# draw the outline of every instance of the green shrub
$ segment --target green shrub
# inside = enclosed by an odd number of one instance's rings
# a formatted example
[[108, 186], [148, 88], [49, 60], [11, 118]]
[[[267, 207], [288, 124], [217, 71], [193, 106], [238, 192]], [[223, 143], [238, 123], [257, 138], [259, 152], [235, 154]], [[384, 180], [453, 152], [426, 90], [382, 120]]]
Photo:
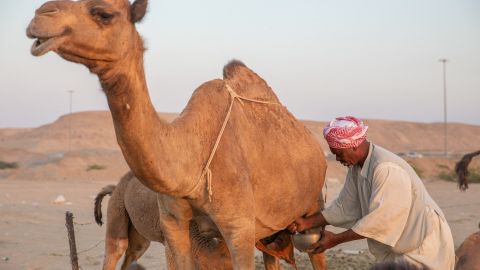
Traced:
[[423, 176], [423, 170], [420, 169], [413, 164], [410, 164], [413, 169], [420, 178], [424, 177]]
[[[478, 168], [471, 168], [467, 177], [467, 181], [470, 183], [480, 183], [480, 169]], [[457, 181], [458, 177], [454, 171], [447, 170], [449, 171], [442, 171], [438, 174], [438, 178], [448, 181]]]
[[480, 183], [480, 169], [473, 169], [473, 168], [469, 170], [469, 174], [467, 178], [467, 181], [470, 183]]
[[447, 165], [443, 164], [437, 164], [436, 166], [441, 169], [443, 169], [450, 170], [450, 169]]
[[448, 172], [444, 171], [441, 171], [438, 175], [439, 178], [443, 180], [450, 181], [456, 181], [457, 179], [457, 175], [452, 171]]
[[8, 162], [0, 161], [0, 169], [14, 169], [18, 168], [18, 164], [15, 162]]
[[101, 170], [106, 169], [106, 166], [95, 164], [91, 165], [89, 165], [87, 169], [86, 170], [86, 171], [97, 170]]

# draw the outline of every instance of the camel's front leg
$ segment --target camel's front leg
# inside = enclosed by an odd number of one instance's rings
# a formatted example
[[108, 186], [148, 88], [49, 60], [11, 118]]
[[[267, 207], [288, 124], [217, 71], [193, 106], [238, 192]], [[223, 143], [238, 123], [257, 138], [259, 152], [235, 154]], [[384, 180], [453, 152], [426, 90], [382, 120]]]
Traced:
[[164, 234], [165, 239], [169, 249], [174, 259], [175, 265], [175, 269], [180, 269], [191, 270], [195, 269], [195, 266], [191, 249], [191, 242], [189, 234], [189, 228], [192, 217], [192, 212], [191, 207], [187, 201], [183, 199], [175, 198], [166, 195], [160, 194], [157, 197], [157, 201], [160, 214], [160, 226]]
[[232, 213], [231, 218], [228, 220], [219, 221], [223, 224], [217, 224], [228, 246], [232, 258], [233, 270], [250, 270], [255, 269], [254, 257], [255, 243], [255, 231], [254, 218], [239, 217]]
[[210, 217], [217, 226], [227, 245], [232, 259], [233, 270], [251, 270], [255, 269], [255, 243], [256, 239], [255, 227], [256, 223], [255, 216], [255, 201], [252, 188], [250, 182], [246, 176], [241, 174], [235, 173], [232, 179], [224, 178], [224, 184], [227, 183], [224, 187], [220, 187], [213, 186], [213, 196], [208, 213]]

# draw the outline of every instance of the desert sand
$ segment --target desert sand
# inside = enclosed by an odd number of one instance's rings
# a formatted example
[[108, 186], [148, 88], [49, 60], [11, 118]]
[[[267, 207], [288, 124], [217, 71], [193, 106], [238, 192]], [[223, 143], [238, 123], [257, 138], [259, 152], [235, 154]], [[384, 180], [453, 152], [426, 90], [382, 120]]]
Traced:
[[[65, 225], [65, 212], [70, 211], [74, 213], [77, 245], [81, 269], [101, 269], [103, 258], [103, 240], [105, 229], [96, 225], [93, 218], [93, 198], [103, 186], [116, 183], [128, 169], [117, 145], [109, 111], [77, 113], [61, 117], [53, 123], [35, 128], [0, 128], [0, 161], [16, 163], [18, 168], [0, 170], [0, 269], [71, 269], [70, 264], [67, 235]], [[466, 192], [459, 192], [455, 182], [446, 180], [453, 178], [453, 166], [462, 154], [480, 149], [480, 126], [453, 123], [448, 126], [450, 140], [448, 145], [449, 157], [443, 157], [443, 125], [436, 123], [422, 123], [376, 120], [365, 120], [366, 124], [370, 126], [369, 137], [371, 141], [395, 152], [422, 152], [423, 157], [405, 157], [420, 174], [429, 192], [443, 210], [451, 227], [456, 247], [470, 234], [478, 230], [480, 219], [480, 184], [472, 184]], [[330, 269], [367, 269], [374, 262], [367, 250], [366, 241], [360, 240], [339, 246], [327, 253]], [[334, 199], [342, 187], [346, 169], [328, 156], [327, 187], [327, 205]], [[163, 246], [157, 243], [153, 245], [139, 261], [149, 269], [165, 269]], [[327, 154], [330, 153], [320, 133], [325, 122], [303, 121], [319, 141]], [[300, 269], [311, 269], [304, 254], [297, 253], [297, 262]], [[480, 172], [480, 157], [470, 164], [470, 169]], [[176, 114], [161, 114], [161, 117], [171, 120]], [[257, 257], [257, 269], [261, 269], [261, 257]], [[61, 194], [66, 200], [53, 203]], [[107, 200], [103, 200], [103, 212], [105, 216]], [[329, 227], [335, 232], [342, 229]]]

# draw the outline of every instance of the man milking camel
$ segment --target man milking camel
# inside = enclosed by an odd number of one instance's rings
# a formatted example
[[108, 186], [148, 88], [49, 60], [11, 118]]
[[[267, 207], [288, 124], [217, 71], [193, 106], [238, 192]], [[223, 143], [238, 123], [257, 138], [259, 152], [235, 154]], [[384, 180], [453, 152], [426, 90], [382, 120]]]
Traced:
[[345, 183], [338, 197], [326, 209], [314, 215], [297, 219], [287, 228], [292, 232], [300, 232], [313, 227], [331, 225], [348, 229], [337, 234], [325, 230], [322, 238], [308, 249], [312, 252], [322, 252], [344, 242], [367, 238], [370, 252], [380, 261], [408, 262], [418, 266], [438, 270], [454, 269], [455, 257], [453, 240], [449, 226], [440, 208], [431, 198], [421, 180], [410, 165], [397, 155], [366, 140], [368, 127], [359, 119], [350, 116], [336, 118], [326, 126], [323, 133], [332, 153], [336, 155], [336, 160], [348, 167]]

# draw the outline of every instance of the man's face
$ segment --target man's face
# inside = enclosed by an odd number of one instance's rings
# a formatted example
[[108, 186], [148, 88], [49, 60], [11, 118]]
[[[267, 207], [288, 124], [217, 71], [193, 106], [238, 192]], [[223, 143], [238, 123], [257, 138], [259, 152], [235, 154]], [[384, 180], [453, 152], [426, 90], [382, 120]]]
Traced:
[[356, 148], [345, 148], [341, 149], [337, 148], [332, 148], [330, 147], [331, 152], [336, 156], [336, 160], [340, 162], [343, 165], [349, 167], [355, 165], [358, 161], [356, 150]]

